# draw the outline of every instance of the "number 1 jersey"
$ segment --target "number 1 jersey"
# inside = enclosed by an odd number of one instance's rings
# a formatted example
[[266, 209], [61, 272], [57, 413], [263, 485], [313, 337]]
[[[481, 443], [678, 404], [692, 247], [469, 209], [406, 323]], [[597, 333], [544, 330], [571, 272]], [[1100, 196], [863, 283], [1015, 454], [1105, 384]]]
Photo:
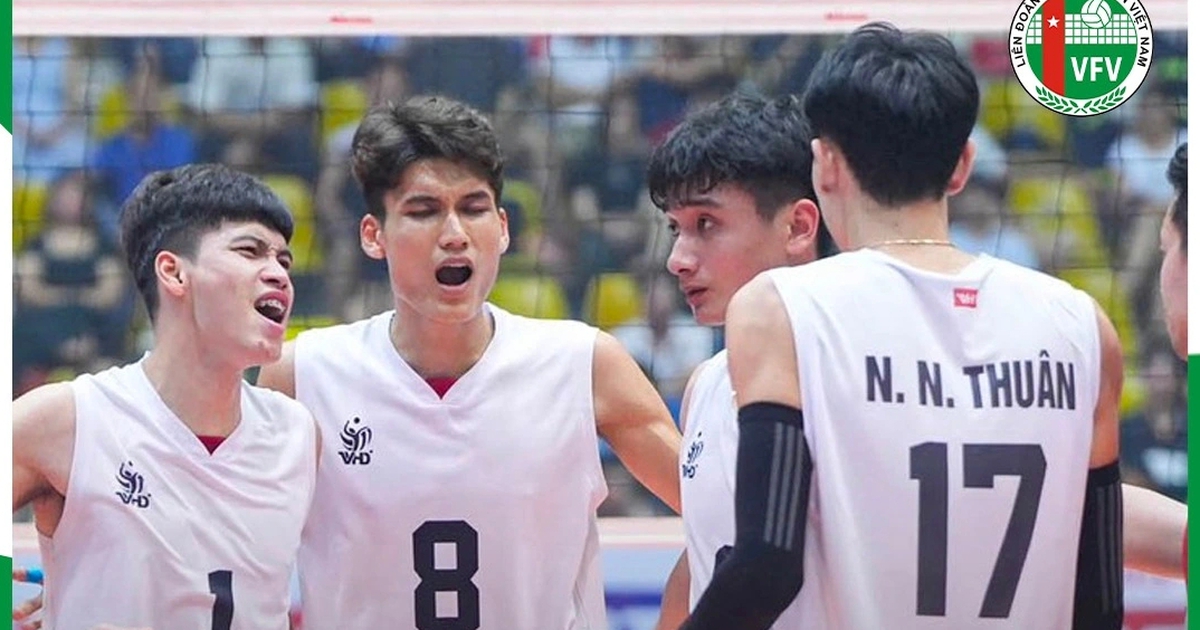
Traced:
[[312, 514], [299, 552], [304, 626], [313, 630], [369, 630], [384, 628], [431, 630], [601, 630], [606, 626], [595, 511], [607, 492], [600, 465], [592, 391], [592, 357], [597, 330], [576, 322], [533, 320], [487, 306], [495, 322], [494, 336], [480, 360], [441, 397], [400, 358], [389, 338], [391, 311], [357, 323], [303, 333], [295, 345], [296, 397], [312, 410], [326, 436]]
[[[768, 271], [788, 313], [798, 358], [806, 441], [814, 463], [805, 548], [805, 582], [797, 600], [794, 630], [969, 629], [1059, 630], [1071, 627], [1078, 542], [1100, 376], [1100, 348], [1095, 304], [1087, 295], [1050, 276], [982, 255], [956, 275], [926, 272], [869, 248], [798, 267]], [[1118, 566], [1110, 579], [1122, 579]]]
[[47, 630], [87, 629], [101, 623], [168, 630], [287, 630], [291, 598], [289, 586], [315, 482], [317, 450], [316, 425], [303, 406], [281, 394], [242, 384], [240, 424], [213, 453], [166, 406], [143, 371], [144, 361], [77, 378], [72, 384], [76, 409], [75, 447], [64, 508], [53, 538], [39, 538], [46, 572], [45, 605]]

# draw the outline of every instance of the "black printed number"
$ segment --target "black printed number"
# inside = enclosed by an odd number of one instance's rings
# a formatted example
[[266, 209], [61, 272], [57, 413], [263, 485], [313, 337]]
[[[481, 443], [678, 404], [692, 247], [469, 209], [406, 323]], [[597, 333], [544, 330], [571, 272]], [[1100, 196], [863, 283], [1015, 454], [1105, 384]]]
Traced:
[[[478, 630], [480, 623], [479, 590], [472, 580], [478, 569], [478, 534], [466, 521], [456, 520], [452, 521], [426, 521], [413, 532], [414, 568], [421, 581], [415, 590], [415, 619], [417, 630]], [[456, 561], [453, 568], [438, 568], [435, 564], [435, 546], [439, 543], [453, 544]], [[451, 617], [438, 617], [437, 606], [439, 592], [454, 592], [457, 600], [457, 613]]]
[[232, 588], [232, 572], [228, 570], [217, 570], [209, 573], [208, 578], [210, 592], [215, 598], [212, 613], [211, 630], [230, 630], [233, 616], [234, 608]]
[[[968, 488], [993, 488], [996, 476], [1016, 476], [1020, 478], [1012, 512], [981, 607], [980, 616], [984, 618], [1008, 618], [1029, 548], [1037, 516], [1047, 463], [1040, 445], [970, 444], [963, 446], [964, 486]], [[947, 544], [949, 478], [947, 444], [928, 442], [910, 448], [910, 478], [919, 481], [918, 515], [917, 614], [923, 616], [944, 616], [946, 608]]]

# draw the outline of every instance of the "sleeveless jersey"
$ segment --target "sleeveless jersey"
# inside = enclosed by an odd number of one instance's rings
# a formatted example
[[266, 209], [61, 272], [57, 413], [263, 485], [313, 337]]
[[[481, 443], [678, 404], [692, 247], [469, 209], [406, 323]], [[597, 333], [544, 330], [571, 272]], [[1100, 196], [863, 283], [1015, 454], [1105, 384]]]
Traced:
[[791, 322], [800, 373], [805, 437], [814, 463], [805, 550], [805, 584], [795, 603], [774, 627], [804, 630], [957, 629], [1061, 630], [1071, 627], [1078, 542], [1100, 376], [1100, 343], [1094, 303], [1087, 295], [1052, 277], [983, 255], [955, 275], [928, 273], [874, 250], [860, 250], [803, 266], [769, 271]]
[[485, 630], [599, 630], [606, 626], [595, 511], [607, 492], [600, 465], [592, 389], [592, 359], [597, 330], [576, 322], [527, 319], [488, 305], [495, 322], [494, 336], [478, 362], [441, 397], [396, 353], [389, 336], [392, 311], [356, 323], [302, 333], [295, 346], [296, 396], [313, 412], [326, 435], [314, 505], [299, 555], [304, 626], [316, 630], [396, 628], [481, 628]]
[[694, 607], [711, 580], [718, 557], [728, 553], [735, 541], [734, 492], [736, 484], [736, 460], [738, 445], [737, 411], [729, 376], [726, 350], [722, 351], [697, 367], [685, 414], [683, 445], [680, 455], [682, 514], [690, 574], [690, 610]]
[[313, 494], [317, 453], [315, 422], [300, 404], [283, 395], [243, 383], [241, 395], [242, 422], [211, 455], [196, 436], [165, 405], [138, 362], [76, 379], [72, 385], [76, 408], [74, 453], [62, 515], [53, 538], [39, 538], [45, 570], [45, 628], [70, 630], [108, 623], [120, 626], [188, 630], [287, 630], [289, 622], [290, 584], [302, 530]]

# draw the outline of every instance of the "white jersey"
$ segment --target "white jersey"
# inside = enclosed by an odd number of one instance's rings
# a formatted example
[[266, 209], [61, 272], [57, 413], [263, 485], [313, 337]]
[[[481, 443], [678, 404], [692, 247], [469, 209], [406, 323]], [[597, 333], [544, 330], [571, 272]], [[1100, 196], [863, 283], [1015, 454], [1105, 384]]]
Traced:
[[736, 459], [738, 447], [737, 411], [729, 376], [726, 350], [722, 351], [697, 367], [686, 407], [683, 411], [685, 422], [680, 462], [682, 513], [690, 575], [690, 609], [694, 609], [701, 595], [711, 581], [717, 559], [731, 551], [735, 538], [734, 494], [736, 478]]
[[595, 510], [607, 493], [599, 459], [592, 389], [592, 360], [597, 330], [576, 322], [527, 319], [488, 305], [495, 322], [494, 337], [478, 362], [441, 397], [397, 354], [388, 336], [392, 311], [359, 322], [301, 334], [295, 346], [296, 397], [313, 411], [326, 436], [314, 506], [299, 554], [304, 625], [313, 630], [373, 630], [379, 628], [481, 628], [485, 630], [598, 630], [606, 627]]
[[1100, 375], [1100, 344], [1094, 303], [1086, 294], [1046, 275], [984, 255], [956, 275], [927, 273], [874, 250], [861, 250], [802, 266], [769, 271], [791, 321], [800, 371], [805, 437], [814, 463], [805, 550], [805, 584], [789, 616], [775, 627], [800, 630], [971, 629], [1060, 630], [1071, 627], [1077, 550]]
[[305, 408], [283, 395], [243, 383], [240, 424], [213, 454], [164, 403], [143, 371], [144, 361], [76, 379], [72, 385], [76, 408], [74, 452], [62, 515], [53, 537], [39, 539], [45, 570], [45, 628], [66, 630], [89, 629], [98, 624], [177, 630], [287, 630], [289, 622], [290, 584], [301, 534], [314, 490], [317, 452], [316, 425]]

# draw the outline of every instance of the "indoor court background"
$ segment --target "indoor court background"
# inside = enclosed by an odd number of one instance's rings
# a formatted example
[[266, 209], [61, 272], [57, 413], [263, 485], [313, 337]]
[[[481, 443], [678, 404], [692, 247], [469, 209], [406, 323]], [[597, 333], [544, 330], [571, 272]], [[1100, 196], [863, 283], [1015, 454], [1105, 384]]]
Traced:
[[[193, 161], [222, 161], [262, 176], [297, 215], [294, 330], [355, 319], [389, 307], [385, 271], [358, 251], [356, 195], [345, 164], [349, 138], [363, 111], [373, 102], [439, 92], [465, 101], [491, 116], [508, 157], [503, 203], [514, 238], [492, 300], [510, 311], [544, 317], [581, 319], [613, 332], [642, 364], [675, 411], [689, 370], [721, 346], [720, 334], [695, 325], [665, 269], [666, 230], [645, 192], [643, 170], [650, 151], [689, 110], [736, 89], [783, 95], [800, 91], [821, 51], [868, 17], [946, 32], [974, 67], [983, 91], [976, 172], [967, 191], [952, 201], [953, 237], [959, 244], [1047, 271], [1091, 293], [1111, 315], [1124, 342], [1128, 371], [1122, 454], [1126, 477], [1182, 499], [1186, 496], [1186, 368], [1171, 352], [1158, 310], [1158, 227], [1173, 193], [1163, 173], [1187, 126], [1187, 45], [1182, 1], [1146, 2], [1155, 30], [1154, 59], [1148, 81], [1127, 104], [1108, 114], [1079, 120], [1043, 110], [1015, 81], [1007, 54], [1006, 31], [1017, 2], [979, 2], [968, 16], [944, 2], [858, 12], [799, 10], [781, 4], [708, 2], [693, 10], [671, 1], [639, 3], [561, 3], [556, 12], [503, 16], [461, 17], [486, 2], [444, 4], [412, 3], [425, 19], [376, 19], [381, 4], [359, 2], [324, 13], [245, 23], [228, 4], [214, 3], [207, 21], [164, 26], [124, 5], [134, 18], [74, 19], [70, 2], [54, 17], [18, 2], [16, 31], [39, 36], [13, 40], [13, 117], [14, 393], [136, 358], [150, 343], [147, 323], [125, 273], [114, 241], [118, 207], [134, 183], [149, 171]], [[615, 630], [652, 628], [662, 582], [682, 545], [679, 524], [604, 450], [611, 495], [602, 508], [611, 628]], [[1127, 575], [1128, 628], [1182, 628], [1183, 584]], [[28, 526], [17, 525], [13, 552], [17, 565], [37, 551]], [[640, 22], [623, 21], [638, 5], [658, 6]]]

